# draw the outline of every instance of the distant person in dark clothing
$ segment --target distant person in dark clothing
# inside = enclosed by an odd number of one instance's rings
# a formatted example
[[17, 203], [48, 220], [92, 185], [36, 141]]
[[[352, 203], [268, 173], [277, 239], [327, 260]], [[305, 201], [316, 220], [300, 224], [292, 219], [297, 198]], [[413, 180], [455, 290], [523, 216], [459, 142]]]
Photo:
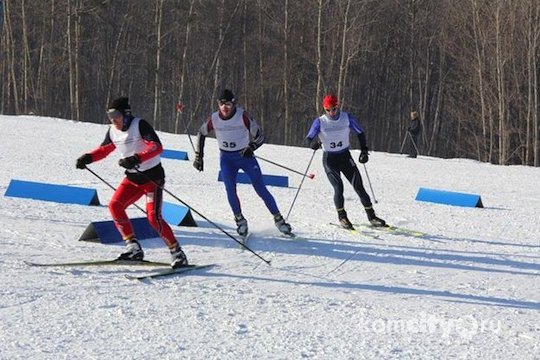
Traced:
[[418, 138], [421, 131], [421, 124], [418, 112], [413, 110], [411, 113], [411, 121], [407, 129], [410, 136], [409, 149], [409, 153], [408, 157], [416, 158], [418, 154], [417, 146], [418, 148]]

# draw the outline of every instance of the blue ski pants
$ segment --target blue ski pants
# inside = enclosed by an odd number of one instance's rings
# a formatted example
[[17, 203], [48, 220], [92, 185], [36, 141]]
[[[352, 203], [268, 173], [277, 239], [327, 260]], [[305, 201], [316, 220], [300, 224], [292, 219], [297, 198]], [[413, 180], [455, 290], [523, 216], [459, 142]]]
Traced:
[[242, 157], [240, 151], [232, 152], [220, 151], [220, 166], [223, 181], [226, 189], [228, 201], [233, 212], [233, 214], [237, 214], [241, 213], [241, 205], [240, 200], [237, 194], [237, 175], [239, 170], [242, 169], [246, 175], [250, 178], [253, 186], [257, 194], [264, 202], [271, 214], [275, 214], [279, 211], [275, 199], [267, 189], [263, 181], [262, 173], [255, 157]]

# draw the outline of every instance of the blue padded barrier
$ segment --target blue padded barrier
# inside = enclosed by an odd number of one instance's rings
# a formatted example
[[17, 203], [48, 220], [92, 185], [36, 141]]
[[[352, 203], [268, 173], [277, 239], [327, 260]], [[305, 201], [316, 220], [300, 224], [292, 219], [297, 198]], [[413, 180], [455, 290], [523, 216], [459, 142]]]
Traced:
[[[84, 232], [79, 239], [80, 241], [99, 242], [105, 244], [123, 242], [123, 240], [113, 221], [97, 221], [89, 224]], [[138, 240], [159, 237], [157, 231], [151, 226], [146, 217], [141, 218], [135, 218], [131, 219], [133, 229]]]
[[193, 218], [192, 214], [190, 209], [184, 206], [167, 202], [163, 202], [162, 211], [162, 216], [165, 221], [171, 225], [184, 226], [196, 227], [198, 225]]
[[87, 188], [69, 186], [18, 180], [12, 179], [4, 195], [14, 197], [26, 198], [63, 203], [69, 203], [85, 205], [100, 205], [96, 190]]
[[447, 191], [430, 189], [424, 188], [420, 188], [417, 195], [415, 200], [422, 201], [444, 204], [468, 207], [478, 207], [482, 208], [483, 206], [481, 198], [479, 195], [456, 192]]
[[173, 159], [182, 160], [189, 160], [187, 152], [175, 150], [164, 149], [162, 153], [159, 155], [163, 158]]
[[[262, 174], [265, 185], [269, 186], [288, 187], [288, 176], [266, 175]], [[251, 180], [244, 172], [239, 172], [237, 176], [237, 183], [251, 184]], [[218, 177], [218, 181], [223, 181], [222, 174], [220, 170]]]

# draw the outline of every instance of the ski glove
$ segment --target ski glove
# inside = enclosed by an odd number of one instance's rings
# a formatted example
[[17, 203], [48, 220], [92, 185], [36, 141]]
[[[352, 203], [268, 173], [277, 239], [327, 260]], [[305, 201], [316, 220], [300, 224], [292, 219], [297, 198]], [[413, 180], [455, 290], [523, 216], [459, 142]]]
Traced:
[[78, 158], [76, 162], [76, 168], [79, 169], [85, 169], [87, 164], [89, 164], [93, 162], [92, 157], [91, 155], [87, 153]]
[[321, 144], [318, 139], [311, 139], [309, 145], [310, 148], [314, 150], [318, 150], [321, 146]]
[[368, 162], [369, 158], [368, 157], [368, 149], [367, 147], [363, 147], [359, 156], [359, 162], [363, 164]]
[[130, 156], [119, 160], [119, 165], [127, 169], [133, 169], [137, 167], [141, 162], [140, 157], [136, 154], [131, 156]]
[[255, 146], [253, 143], [250, 143], [247, 147], [242, 150], [241, 155], [243, 157], [252, 157], [254, 156], [254, 152]]
[[194, 168], [202, 172], [204, 168], [203, 156], [199, 153], [196, 153], [195, 159], [193, 163]]

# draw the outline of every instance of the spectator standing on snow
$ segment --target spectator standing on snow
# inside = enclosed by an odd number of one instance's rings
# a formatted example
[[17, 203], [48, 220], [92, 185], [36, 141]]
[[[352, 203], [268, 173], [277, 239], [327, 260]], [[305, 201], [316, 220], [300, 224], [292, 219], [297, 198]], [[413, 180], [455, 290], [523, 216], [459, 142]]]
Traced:
[[344, 207], [343, 184], [340, 173], [343, 173], [358, 195], [365, 210], [369, 221], [374, 226], [386, 226], [385, 221], [377, 217], [373, 208], [371, 200], [363, 185], [361, 176], [349, 150], [349, 136], [351, 131], [357, 134], [361, 149], [358, 161], [363, 164], [369, 160], [365, 133], [354, 117], [347, 113], [340, 110], [337, 97], [331, 93], [324, 98], [323, 105], [326, 113], [314, 119], [306, 139], [312, 149], [316, 150], [322, 146], [323, 150], [323, 165], [328, 178], [334, 189], [334, 202], [341, 226], [349, 230], [354, 228], [348, 218]]
[[277, 206], [275, 199], [267, 189], [263, 181], [263, 177], [257, 160], [254, 156], [254, 151], [264, 143], [264, 137], [259, 127], [253, 118], [243, 109], [236, 106], [235, 96], [231, 90], [225, 88], [218, 97], [218, 109], [201, 126], [198, 133], [196, 157], [192, 165], [199, 171], [204, 171], [204, 152], [205, 138], [214, 130], [220, 151], [220, 168], [227, 195], [228, 201], [234, 215], [238, 234], [245, 238], [248, 233], [248, 222], [242, 213], [240, 201], [237, 194], [237, 175], [240, 168], [249, 177], [257, 194], [264, 202], [268, 210], [273, 216], [275, 225], [283, 234], [291, 235], [291, 227], [283, 218]]
[[418, 112], [416, 111], [412, 111], [410, 117], [410, 123], [407, 130], [410, 135], [409, 149], [409, 153], [408, 157], [416, 158], [418, 154], [417, 148], [418, 144], [418, 138], [421, 131], [421, 124]]
[[165, 183], [165, 174], [160, 159], [160, 154], [163, 150], [161, 142], [153, 128], [146, 120], [132, 116], [128, 98], [123, 97], [114, 100], [108, 105], [107, 115], [111, 123], [104, 140], [100, 146], [91, 152], [83, 155], [77, 159], [76, 168], [85, 169], [87, 164], [101, 160], [118, 148], [120, 155], [119, 165], [126, 169], [124, 178], [116, 190], [109, 204], [109, 209], [116, 226], [126, 243], [126, 249], [119, 255], [118, 260], [129, 260], [138, 261], [143, 260], [144, 253], [136, 238], [131, 222], [126, 213], [126, 208], [146, 194], [146, 210], [149, 222], [168, 246], [172, 259], [171, 267], [176, 268], [187, 266], [188, 262], [185, 254], [178, 243], [170, 227], [163, 219], [161, 214], [163, 199], [163, 187]]

